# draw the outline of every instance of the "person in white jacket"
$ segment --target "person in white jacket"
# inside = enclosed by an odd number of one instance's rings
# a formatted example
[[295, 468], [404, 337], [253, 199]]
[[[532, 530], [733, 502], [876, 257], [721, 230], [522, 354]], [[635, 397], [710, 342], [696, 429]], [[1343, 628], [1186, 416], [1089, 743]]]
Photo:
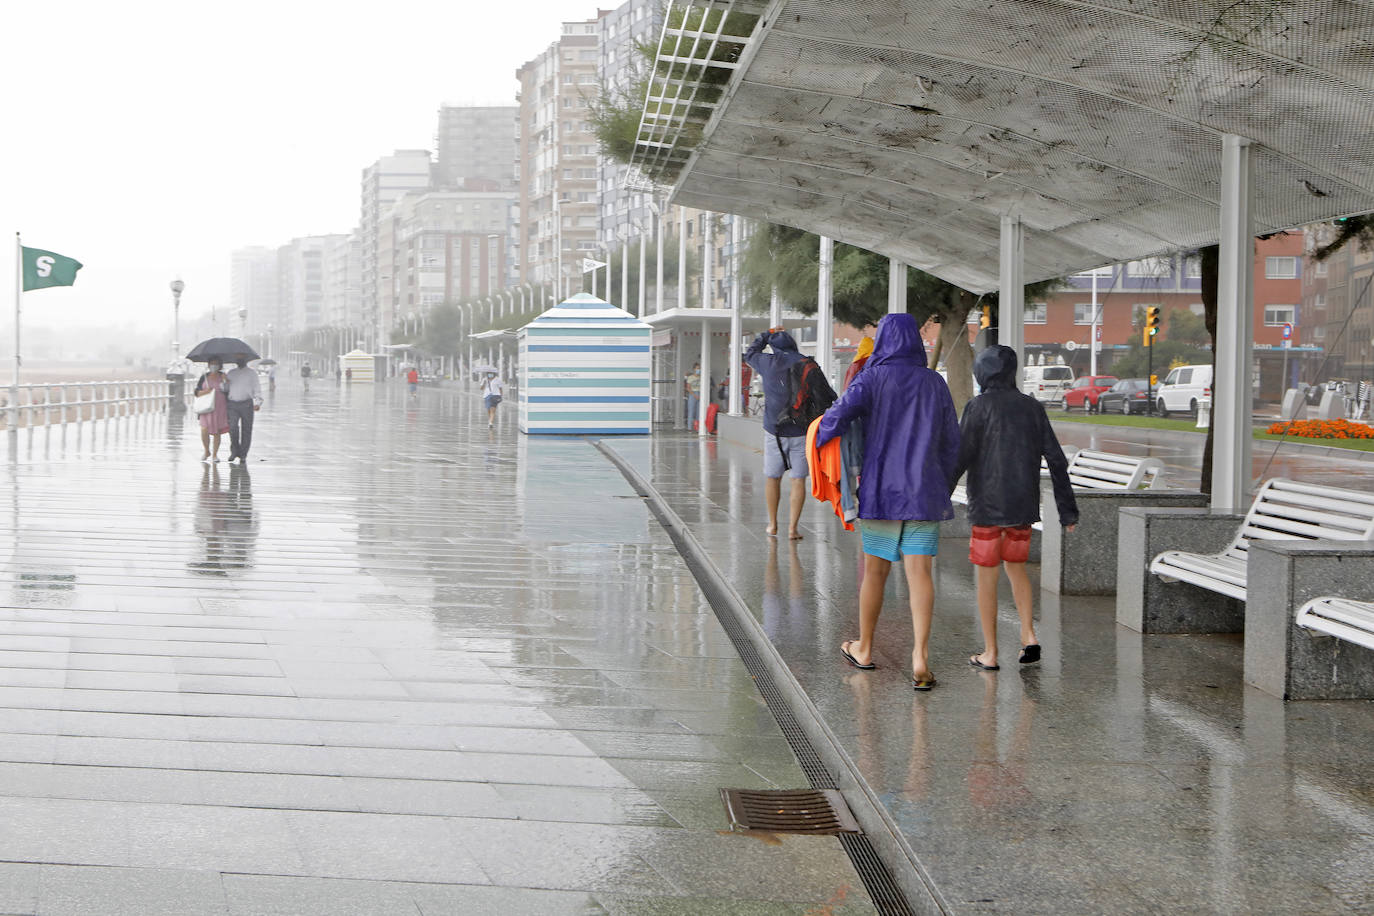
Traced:
[[482, 387], [483, 403], [487, 410], [489, 428], [494, 426], [494, 421], [497, 405], [502, 401], [503, 385], [495, 372], [488, 372]]

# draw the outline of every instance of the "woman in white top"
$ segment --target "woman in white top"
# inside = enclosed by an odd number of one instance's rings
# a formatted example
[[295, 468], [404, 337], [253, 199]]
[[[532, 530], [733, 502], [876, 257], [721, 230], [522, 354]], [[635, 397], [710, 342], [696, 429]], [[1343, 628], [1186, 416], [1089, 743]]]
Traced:
[[489, 427], [494, 427], [494, 419], [497, 405], [502, 401], [503, 384], [494, 372], [488, 372], [482, 387], [483, 402], [488, 414]]

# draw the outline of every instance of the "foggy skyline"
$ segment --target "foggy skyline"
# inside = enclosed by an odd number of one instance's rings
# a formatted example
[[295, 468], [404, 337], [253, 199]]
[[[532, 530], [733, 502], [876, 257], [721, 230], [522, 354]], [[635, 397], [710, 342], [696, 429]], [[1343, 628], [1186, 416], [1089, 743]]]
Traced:
[[10, 42], [0, 66], [8, 87], [9, 141], [4, 148], [1, 205], [10, 242], [0, 261], [0, 277], [10, 290], [0, 322], [0, 348], [12, 354], [13, 232], [22, 231], [24, 245], [58, 251], [85, 264], [75, 286], [25, 294], [24, 328], [137, 323], [169, 341], [173, 311], [168, 282], [183, 278], [182, 319], [228, 305], [230, 251], [243, 246], [283, 244], [295, 236], [348, 232], [358, 223], [361, 170], [395, 149], [433, 149], [438, 109], [444, 104], [515, 105], [517, 68], [559, 38], [560, 22], [594, 18], [597, 4], [578, 0], [535, 0], [489, 5], [424, 2], [399, 6], [357, 8], [319, 2], [249, 3], [212, 9], [164, 2], [55, 2], [7, 9], [8, 32], [23, 39]]

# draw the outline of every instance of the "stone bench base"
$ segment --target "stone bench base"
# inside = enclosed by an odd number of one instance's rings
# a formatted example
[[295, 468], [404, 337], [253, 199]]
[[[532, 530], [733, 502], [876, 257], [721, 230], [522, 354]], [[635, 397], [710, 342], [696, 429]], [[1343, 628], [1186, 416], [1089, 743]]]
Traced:
[[1318, 541], [1252, 542], [1249, 551], [1247, 577], [1249, 598], [1245, 624], [1244, 681], [1276, 697], [1287, 699], [1374, 699], [1374, 650], [1330, 636], [1299, 628], [1295, 622], [1297, 609], [1310, 599], [1326, 595], [1337, 595], [1368, 600], [1374, 587], [1374, 544], [1364, 542]]
[[1165, 582], [1148, 571], [1149, 562], [1162, 551], [1174, 549], [1200, 553], [1216, 553], [1228, 547], [1245, 515], [1202, 508], [1155, 509], [1138, 507], [1127, 507], [1119, 509], [1117, 565], [1117, 622], [1141, 633], [1164, 634], [1207, 633], [1238, 633], [1244, 631], [1245, 603], [1184, 582]]
[[1080, 515], [1078, 529], [1067, 535], [1060, 526], [1052, 499], [1047, 499], [1042, 509], [1044, 523], [1041, 578], [1041, 587], [1055, 593], [1069, 595], [1112, 595], [1117, 589], [1120, 509], [1128, 507], [1168, 508], [1198, 508], [1207, 506], [1207, 498], [1203, 493], [1190, 491], [1146, 490], [1120, 491], [1076, 489], [1074, 493]]

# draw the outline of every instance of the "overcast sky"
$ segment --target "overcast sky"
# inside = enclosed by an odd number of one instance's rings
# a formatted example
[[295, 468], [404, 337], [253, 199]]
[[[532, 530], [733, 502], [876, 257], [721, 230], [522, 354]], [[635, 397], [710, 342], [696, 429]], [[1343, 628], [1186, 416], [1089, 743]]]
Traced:
[[[115, 324], [130, 321], [171, 323], [170, 279], [184, 279], [183, 315], [228, 304], [230, 250], [251, 244], [280, 245], [294, 236], [348, 231], [358, 223], [361, 169], [396, 148], [432, 149], [439, 104], [515, 104], [515, 69], [557, 39], [562, 21], [594, 17], [595, 0], [510, 0], [491, 4], [459, 0], [358, 4], [309, 0], [242, 0], [236, 3], [48, 1], [5, 4], [5, 47], [0, 59], [6, 127], [0, 149], [0, 215], [11, 245], [0, 258], [0, 279], [13, 291], [13, 232], [22, 231], [24, 244], [73, 256], [85, 265], [74, 288], [36, 291], [25, 296], [25, 325]], [[0, 308], [0, 337], [8, 360], [13, 292]]]

